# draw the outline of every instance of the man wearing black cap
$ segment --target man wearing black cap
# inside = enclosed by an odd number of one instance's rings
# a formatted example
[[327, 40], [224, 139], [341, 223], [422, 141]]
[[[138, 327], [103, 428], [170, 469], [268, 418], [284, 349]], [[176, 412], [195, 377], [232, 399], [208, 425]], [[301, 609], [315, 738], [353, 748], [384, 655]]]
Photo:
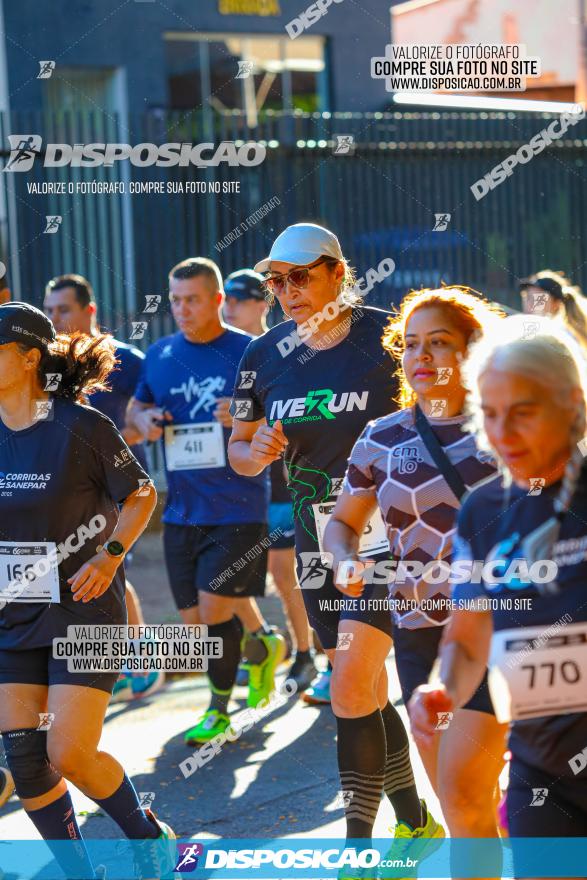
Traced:
[[548, 270], [544, 270], [521, 280], [519, 286], [523, 309], [524, 313], [529, 314], [548, 316], [553, 316], [559, 312], [565, 300], [564, 285], [571, 285], [563, 276]]
[[[269, 507], [269, 532], [274, 535], [280, 528], [281, 536], [273, 541], [268, 556], [268, 568], [280, 595], [296, 647], [295, 659], [288, 673], [288, 678], [295, 680], [298, 690], [303, 691], [310, 685], [317, 673], [311, 649], [311, 633], [305, 608], [295, 575], [295, 531], [292, 502], [286, 483], [283, 460], [279, 459], [271, 464], [271, 499]], [[260, 336], [268, 330], [266, 319], [269, 307], [265, 297], [264, 276], [250, 269], [234, 271], [224, 282], [225, 298], [223, 314], [227, 323], [256, 337]], [[251, 598], [251, 603], [245, 614], [240, 614], [241, 620], [246, 629], [253, 633], [262, 625], [263, 619], [255, 600]], [[244, 683], [247, 666], [244, 662], [239, 669], [239, 683]]]
[[225, 301], [223, 309], [224, 318], [227, 323], [254, 336], [258, 336], [267, 331], [266, 317], [269, 307], [265, 297], [265, 293], [263, 285], [264, 279], [260, 274], [248, 269], [244, 269], [232, 273], [225, 281]]

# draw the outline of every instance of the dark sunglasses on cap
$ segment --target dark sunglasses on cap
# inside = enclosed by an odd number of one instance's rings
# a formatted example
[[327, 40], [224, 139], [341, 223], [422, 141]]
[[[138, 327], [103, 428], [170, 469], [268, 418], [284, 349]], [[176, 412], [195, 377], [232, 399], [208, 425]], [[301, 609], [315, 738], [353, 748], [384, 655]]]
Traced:
[[310, 271], [314, 268], [326, 262], [333, 262], [332, 258], [326, 257], [320, 257], [317, 261], [307, 266], [297, 267], [284, 274], [266, 276], [264, 283], [265, 292], [279, 296], [284, 292], [285, 288], [288, 283], [294, 287], [300, 289], [308, 287]]

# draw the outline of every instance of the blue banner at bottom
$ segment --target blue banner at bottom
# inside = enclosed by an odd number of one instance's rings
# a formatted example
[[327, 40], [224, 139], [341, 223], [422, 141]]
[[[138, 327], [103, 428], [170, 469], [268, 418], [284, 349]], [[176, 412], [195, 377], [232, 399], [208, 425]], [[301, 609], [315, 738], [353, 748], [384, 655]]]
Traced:
[[241, 878], [261, 880], [348, 880], [401, 880], [405, 878], [481, 878], [492, 877], [515, 878], [579, 878], [587, 876], [587, 838], [443, 839], [348, 841], [307, 837], [283, 839], [190, 839], [147, 841], [99, 840], [44, 842], [40, 841], [0, 841], [0, 878], [6, 880], [80, 880], [97, 876], [110, 880], [132, 880], [145, 877], [193, 880], [234, 880]]

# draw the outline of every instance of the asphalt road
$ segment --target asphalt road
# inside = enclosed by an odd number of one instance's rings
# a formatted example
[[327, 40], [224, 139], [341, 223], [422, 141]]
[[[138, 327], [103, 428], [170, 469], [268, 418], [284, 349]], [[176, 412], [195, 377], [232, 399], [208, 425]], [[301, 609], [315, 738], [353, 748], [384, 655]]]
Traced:
[[[194, 724], [200, 712], [206, 708], [208, 693], [204, 675], [184, 675], [173, 678], [160, 692], [145, 700], [112, 705], [108, 710], [101, 747], [120, 759], [139, 792], [154, 792], [153, 810], [173, 827], [178, 837], [200, 839], [263, 837], [344, 837], [344, 819], [338, 796], [339, 786], [336, 761], [335, 721], [329, 706], [311, 707], [295, 697], [269, 715], [186, 779], [178, 767], [193, 750], [183, 744], [183, 732]], [[141, 596], [146, 623], [178, 621], [163, 566], [160, 534], [149, 534], [141, 538], [129, 576]], [[87, 838], [120, 838], [117, 826], [89, 799], [71, 786], [79, 824]], [[0, 840], [39, 839], [36, 831], [14, 797], [0, 810]], [[437, 817], [441, 813], [413, 746], [412, 754], [420, 791]], [[395, 818], [388, 801], [382, 800], [374, 836], [386, 837]], [[260, 602], [271, 623], [283, 622], [278, 598], [270, 588], [268, 597]], [[238, 713], [246, 709], [246, 688], [236, 688], [231, 708], [238, 725]], [[391, 699], [399, 706], [399, 689], [391, 657], [389, 663]], [[288, 665], [279, 669], [278, 681], [285, 681]]]

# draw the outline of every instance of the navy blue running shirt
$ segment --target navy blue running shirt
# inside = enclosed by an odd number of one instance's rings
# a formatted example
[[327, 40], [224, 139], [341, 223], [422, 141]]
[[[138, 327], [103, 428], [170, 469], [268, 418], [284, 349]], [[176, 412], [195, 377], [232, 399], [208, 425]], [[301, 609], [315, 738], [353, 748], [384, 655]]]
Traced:
[[397, 390], [394, 361], [382, 347], [381, 339], [390, 314], [379, 309], [362, 307], [354, 310], [350, 331], [342, 341], [330, 349], [316, 350], [302, 344], [295, 347], [289, 341], [296, 325], [290, 320], [277, 325], [250, 343], [239, 367], [239, 377], [235, 387], [232, 411], [235, 417], [247, 421], [266, 419], [270, 426], [279, 418], [289, 443], [284, 456], [289, 475], [288, 487], [292, 497], [296, 530], [296, 549], [317, 547], [316, 515], [331, 512], [336, 495], [340, 493], [348, 459], [354, 443], [368, 421], [393, 411], [396, 407], [393, 400]]
[[[558, 699], [565, 682], [570, 682], [573, 704], [578, 708], [587, 704], [587, 682], [585, 678], [587, 643], [587, 474], [584, 469], [569, 511], [563, 518], [560, 534], [549, 557], [559, 567], [556, 580], [560, 586], [559, 594], [543, 596], [532, 586], [514, 590], [483, 582], [455, 584], [453, 594], [454, 601], [471, 601], [490, 596], [498, 606], [492, 613], [494, 632], [513, 631], [507, 643], [507, 663], [523, 673], [523, 682], [530, 696], [540, 688], [540, 709], [551, 699]], [[535, 495], [529, 495], [527, 490], [512, 485], [508, 496], [499, 479], [471, 491], [466, 498], [458, 517], [458, 532], [455, 542], [455, 557], [460, 560], [502, 560], [505, 567], [521, 556], [519, 544], [510, 547], [509, 539], [518, 534], [522, 539], [554, 514], [553, 501], [560, 488], [560, 483], [553, 484]], [[587, 765], [578, 773], [574, 772], [583, 763], [578, 757], [587, 745], [587, 711], [514, 720], [510, 735], [510, 747], [514, 755], [528, 764], [555, 775], [587, 780]], [[525, 637], [524, 628], [538, 628], [538, 642]], [[559, 647], [566, 644], [570, 653], [561, 659]], [[511, 598], [513, 608], [504, 607]]]
[[218, 398], [231, 396], [239, 363], [252, 336], [237, 330], [226, 329], [220, 336], [208, 343], [189, 342], [180, 332], [162, 339], [149, 347], [135, 396], [138, 401], [163, 408], [172, 415], [174, 421], [165, 423], [164, 446], [168, 493], [163, 519], [165, 523], [180, 525], [216, 525], [266, 521], [269, 495], [269, 481], [266, 473], [255, 477], [244, 477], [235, 473], [228, 462], [227, 447], [231, 429], [222, 427], [213, 416]]
[[[125, 622], [125, 578], [122, 564], [118, 569], [110, 587], [102, 596], [87, 603], [74, 602], [68, 580], [112, 534], [119, 517], [119, 505], [148, 478], [111, 421], [98, 410], [65, 400], [54, 399], [50, 419], [37, 421], [27, 429], [13, 432], [0, 421], [0, 585], [3, 590], [17, 578], [31, 560], [47, 554], [64, 542], [71, 552], [58, 566], [58, 601], [25, 603], [9, 601], [0, 611], [0, 649], [26, 649], [51, 645], [52, 638], [65, 635], [68, 624], [100, 623], [109, 624]], [[105, 521], [103, 528], [91, 537], [86, 530], [100, 524], [100, 515]]]
[[[138, 383], [145, 355], [137, 348], [119, 340], [113, 339], [116, 356], [118, 362], [109, 376], [108, 381], [111, 391], [98, 391], [91, 395], [90, 401], [91, 405], [102, 412], [110, 418], [120, 432], [125, 425], [127, 405], [135, 390]], [[144, 444], [136, 444], [131, 447], [133, 453], [142, 466], [146, 469], [146, 458]]]

